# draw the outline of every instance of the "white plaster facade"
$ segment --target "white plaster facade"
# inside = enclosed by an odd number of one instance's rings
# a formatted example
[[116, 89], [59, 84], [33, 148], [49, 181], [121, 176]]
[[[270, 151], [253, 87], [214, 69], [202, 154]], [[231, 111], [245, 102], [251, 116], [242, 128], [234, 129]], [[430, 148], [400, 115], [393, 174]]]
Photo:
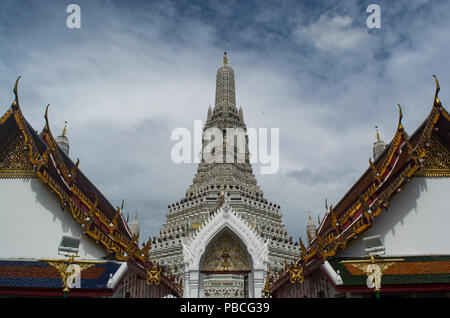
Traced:
[[372, 227], [368, 229], [340, 255], [345, 256], [357, 256], [364, 255], [364, 247], [362, 238], [377, 235], [381, 235], [384, 243], [386, 255], [436, 255], [441, 254], [448, 255], [450, 242], [446, 235], [450, 221], [450, 207], [446, 202], [450, 193], [450, 178], [442, 178], [414, 177], [402, 191], [391, 203], [388, 209], [377, 216]]
[[216, 236], [221, 234], [225, 230], [231, 231], [246, 248], [251, 260], [251, 272], [249, 276], [249, 297], [253, 298], [257, 298], [261, 297], [261, 291], [264, 287], [266, 270], [268, 265], [269, 255], [268, 244], [258, 235], [256, 230], [236, 213], [226, 201], [225, 204], [216, 212], [210, 216], [194, 234], [183, 239], [184, 271], [184, 297], [193, 298], [203, 297], [202, 292], [202, 276], [200, 272], [201, 261], [210, 243]]
[[29, 259], [52, 258], [63, 258], [58, 253], [58, 247], [63, 235], [81, 237], [79, 253], [81, 259], [99, 259], [107, 255], [104, 250], [91, 239], [83, 234], [80, 225], [76, 223], [69, 211], [63, 211], [57, 199], [39, 179], [35, 178], [28, 179], [2, 179], [0, 183], [0, 191], [2, 198], [0, 205], [2, 219], [0, 223], [0, 258], [14, 259], [25, 258]]

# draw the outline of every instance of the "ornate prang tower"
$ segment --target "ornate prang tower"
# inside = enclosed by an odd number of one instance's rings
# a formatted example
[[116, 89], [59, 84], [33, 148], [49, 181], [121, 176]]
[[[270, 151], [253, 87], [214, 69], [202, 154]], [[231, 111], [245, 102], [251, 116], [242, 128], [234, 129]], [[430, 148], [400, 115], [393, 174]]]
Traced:
[[[249, 158], [247, 129], [243, 119], [242, 108], [236, 108], [234, 71], [228, 64], [228, 59], [226, 51], [223, 58], [223, 64], [217, 71], [216, 83], [215, 106], [213, 110], [209, 107], [204, 130], [215, 127], [223, 132], [223, 163], [207, 163], [203, 158], [200, 163], [196, 174], [185, 195], [179, 202], [169, 205], [165, 223], [160, 231], [159, 237], [154, 238], [151, 250], [151, 258], [160, 264], [168, 266], [170, 271], [183, 277], [184, 268], [183, 263], [183, 239], [191, 237], [207, 223], [209, 219], [222, 205], [225, 200], [240, 217], [268, 245], [269, 255], [269, 264], [272, 274], [284, 268], [285, 263], [289, 263], [297, 259], [300, 254], [298, 245], [288, 238], [285, 226], [282, 222], [282, 215], [280, 211], [280, 206], [269, 202], [265, 199], [253, 173]], [[245, 133], [245, 153], [240, 156], [245, 160], [236, 160], [239, 147], [234, 146], [234, 161], [226, 161], [227, 149], [226, 128], [241, 128]], [[201, 149], [205, 149], [206, 143], [203, 139]]]

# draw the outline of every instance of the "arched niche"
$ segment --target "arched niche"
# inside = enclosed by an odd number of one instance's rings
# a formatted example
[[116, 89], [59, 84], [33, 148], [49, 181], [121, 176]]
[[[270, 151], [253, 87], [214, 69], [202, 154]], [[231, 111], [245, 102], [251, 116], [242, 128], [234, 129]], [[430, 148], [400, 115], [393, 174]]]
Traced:
[[200, 263], [200, 271], [230, 271], [234, 272], [239, 271], [251, 271], [252, 267], [252, 260], [245, 245], [240, 238], [236, 235], [226, 226], [221, 232], [216, 235], [206, 248], [204, 253], [201, 258]]
[[247, 253], [251, 270], [248, 276], [248, 283], [249, 297], [261, 297], [261, 291], [264, 286], [265, 272], [267, 268], [268, 260], [268, 248], [267, 244], [246, 221], [239, 216], [229, 205], [224, 204], [218, 211], [208, 218], [198, 231], [183, 240], [183, 246], [184, 268], [185, 275], [184, 280], [184, 291], [185, 297], [202, 297], [201, 291], [202, 287], [201, 266], [202, 266], [210, 248], [220, 239], [221, 235], [231, 235], [234, 242], [238, 243], [241, 251]]
[[199, 296], [203, 298], [243, 298], [249, 296], [249, 283], [253, 266], [251, 257], [248, 252], [246, 247], [239, 237], [232, 232], [228, 227], [225, 227], [210, 241], [203, 254], [200, 261], [199, 290]]

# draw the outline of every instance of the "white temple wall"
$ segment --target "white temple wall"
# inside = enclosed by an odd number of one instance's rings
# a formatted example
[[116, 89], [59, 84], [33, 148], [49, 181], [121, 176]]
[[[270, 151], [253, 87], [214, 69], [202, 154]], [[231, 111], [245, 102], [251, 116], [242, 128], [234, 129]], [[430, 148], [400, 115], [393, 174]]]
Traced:
[[450, 178], [436, 178], [414, 177], [399, 194], [395, 197], [386, 211], [382, 211], [375, 219], [373, 226], [362, 233], [355, 242], [351, 243], [345, 251], [338, 255], [347, 256], [359, 256], [364, 255], [364, 246], [362, 238], [381, 234], [385, 247], [386, 255], [413, 255], [450, 254], [450, 241], [448, 235], [448, 226], [450, 222], [450, 206], [448, 202], [450, 194]]
[[[60, 205], [58, 197], [47, 188], [39, 179], [0, 179], [0, 192], [3, 198], [0, 202], [0, 258], [63, 258], [58, 253], [58, 247], [63, 235], [78, 237], [82, 234], [80, 225], [73, 219], [71, 213], [67, 209], [63, 211]], [[79, 249], [80, 258], [87, 259], [98, 259], [106, 255], [103, 249], [90, 238], [83, 234]]]

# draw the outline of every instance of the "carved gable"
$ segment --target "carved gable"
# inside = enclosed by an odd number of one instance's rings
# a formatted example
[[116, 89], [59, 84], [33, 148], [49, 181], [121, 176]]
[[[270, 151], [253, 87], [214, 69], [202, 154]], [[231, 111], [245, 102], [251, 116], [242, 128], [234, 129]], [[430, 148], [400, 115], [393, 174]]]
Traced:
[[4, 149], [0, 153], [0, 178], [26, 178], [35, 177], [33, 165], [29, 162], [29, 154], [27, 150], [24, 146], [24, 138], [19, 132]]
[[433, 136], [431, 139], [431, 146], [427, 154], [423, 163], [423, 167], [417, 172], [416, 176], [433, 177], [450, 177], [450, 152], [440, 143], [438, 139]]

